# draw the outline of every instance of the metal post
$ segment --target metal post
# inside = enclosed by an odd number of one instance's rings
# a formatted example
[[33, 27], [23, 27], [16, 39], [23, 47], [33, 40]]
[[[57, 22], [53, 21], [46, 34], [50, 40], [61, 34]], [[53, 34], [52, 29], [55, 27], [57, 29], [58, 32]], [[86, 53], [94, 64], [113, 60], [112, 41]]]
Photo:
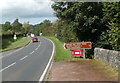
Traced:
[[85, 54], [85, 49], [83, 49], [83, 59], [86, 59]]

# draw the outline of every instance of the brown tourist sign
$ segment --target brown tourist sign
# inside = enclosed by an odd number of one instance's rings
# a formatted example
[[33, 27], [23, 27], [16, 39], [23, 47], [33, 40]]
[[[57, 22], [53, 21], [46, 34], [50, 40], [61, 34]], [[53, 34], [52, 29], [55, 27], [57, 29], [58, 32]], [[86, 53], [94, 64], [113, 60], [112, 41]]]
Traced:
[[90, 42], [77, 42], [73, 43], [64, 43], [64, 48], [67, 49], [91, 49], [92, 47], [92, 43]]

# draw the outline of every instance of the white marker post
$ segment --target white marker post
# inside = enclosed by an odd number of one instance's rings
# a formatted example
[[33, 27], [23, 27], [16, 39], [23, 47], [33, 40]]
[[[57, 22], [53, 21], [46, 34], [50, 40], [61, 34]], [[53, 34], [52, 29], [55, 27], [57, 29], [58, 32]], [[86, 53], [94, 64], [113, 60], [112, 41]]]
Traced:
[[40, 33], [40, 36], [42, 36], [42, 33]]
[[16, 33], [13, 38], [15, 41], [17, 38]]

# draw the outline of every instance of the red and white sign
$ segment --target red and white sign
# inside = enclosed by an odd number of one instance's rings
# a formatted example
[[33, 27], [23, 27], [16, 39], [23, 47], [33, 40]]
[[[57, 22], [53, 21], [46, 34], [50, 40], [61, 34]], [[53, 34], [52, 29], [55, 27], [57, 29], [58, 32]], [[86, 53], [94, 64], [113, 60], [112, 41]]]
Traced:
[[92, 43], [90, 42], [79, 42], [75, 43], [65, 43], [64, 46], [65, 49], [91, 49], [92, 45]]
[[72, 50], [72, 56], [82, 56], [82, 50]]

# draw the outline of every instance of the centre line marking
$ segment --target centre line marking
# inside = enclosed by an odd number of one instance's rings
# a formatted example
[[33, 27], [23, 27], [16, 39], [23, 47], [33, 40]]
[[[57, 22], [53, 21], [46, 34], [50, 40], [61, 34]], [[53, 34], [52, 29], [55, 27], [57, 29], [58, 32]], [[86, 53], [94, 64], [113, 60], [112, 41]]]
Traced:
[[16, 64], [16, 62], [15, 62], [10, 65], [0, 70], [0, 72], [1, 72], [6, 69], [7, 69], [12, 66]]
[[41, 41], [39, 45], [35, 50], [38, 50], [39, 46], [40, 48], [41, 43]]
[[19, 60], [23, 60], [29, 56], [26, 56], [22, 58]]
[[37, 47], [35, 50], [37, 50], [39, 48]]
[[38, 47], [40, 47], [41, 43], [41, 41], [39, 45]]
[[30, 53], [31, 54], [35, 53], [34, 52], [34, 51]]

